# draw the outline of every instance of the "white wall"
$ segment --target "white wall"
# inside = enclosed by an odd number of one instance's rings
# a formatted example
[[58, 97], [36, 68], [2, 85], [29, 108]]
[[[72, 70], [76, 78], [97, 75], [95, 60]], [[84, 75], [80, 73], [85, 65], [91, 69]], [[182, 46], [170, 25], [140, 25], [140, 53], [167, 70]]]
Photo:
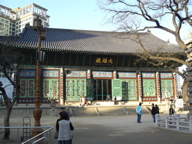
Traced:
[[0, 78], [0, 81], [2, 81], [3, 85], [2, 87], [5, 88], [6, 94], [7, 92], [8, 97], [12, 99], [13, 95], [13, 85], [9, 82], [7, 78]]
[[[182, 77], [177, 74], [177, 81], [178, 87], [178, 91], [182, 91], [181, 86], [182, 88], [183, 82], [184, 81]], [[185, 71], [187, 67], [184, 65], [180, 67], [179, 66], [179, 71], [182, 72], [183, 72], [183, 69]]]

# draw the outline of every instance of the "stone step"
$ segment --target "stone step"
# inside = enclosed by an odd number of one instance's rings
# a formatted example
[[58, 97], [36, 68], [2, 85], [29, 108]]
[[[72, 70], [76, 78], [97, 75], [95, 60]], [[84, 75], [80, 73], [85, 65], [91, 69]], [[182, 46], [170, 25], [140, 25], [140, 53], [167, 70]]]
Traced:
[[[123, 115], [134, 115], [136, 114], [135, 110], [136, 106], [66, 106], [66, 111], [72, 116], [106, 116]], [[11, 116], [33, 116], [33, 113], [34, 107], [26, 106], [24, 107], [14, 107], [12, 110]], [[62, 107], [42, 107], [42, 115], [56, 116], [57, 117], [59, 116], [60, 108]], [[143, 114], [148, 114], [150, 113], [148, 109], [144, 106], [143, 107]], [[5, 107], [1, 108], [0, 115], [3, 116], [6, 111]]]

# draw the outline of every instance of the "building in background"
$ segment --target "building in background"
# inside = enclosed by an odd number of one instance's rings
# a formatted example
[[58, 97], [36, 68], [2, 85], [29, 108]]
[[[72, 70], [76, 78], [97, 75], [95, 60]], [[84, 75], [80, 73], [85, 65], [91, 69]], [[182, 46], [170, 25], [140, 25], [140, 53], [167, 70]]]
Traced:
[[47, 12], [48, 10], [40, 6], [33, 3], [32, 4], [25, 6], [26, 7], [12, 9], [2, 5], [0, 5], [0, 36], [17, 36], [22, 33], [23, 30], [26, 24], [28, 24], [31, 26], [33, 26], [33, 21], [36, 17], [38, 14], [42, 22], [43, 27], [49, 27], [49, 17], [47, 14]]
[[[86, 98], [87, 101], [92, 102], [99, 105], [103, 103], [113, 102], [115, 98], [119, 103], [124, 104], [135, 105], [141, 102], [145, 104], [155, 103], [167, 105], [168, 100], [177, 98], [177, 83], [176, 74], [161, 66], [154, 66], [137, 56], [142, 50], [141, 45], [134, 41], [135, 37], [134, 33], [107, 32], [79, 30], [45, 28], [46, 34], [46, 40], [42, 41], [41, 46], [42, 51], [46, 52], [45, 59], [41, 67], [41, 103], [47, 103], [53, 99], [57, 101], [61, 105], [65, 103], [69, 104], [78, 103], [80, 98]], [[35, 94], [36, 62], [37, 38], [38, 34], [31, 26], [26, 26], [24, 31], [21, 36], [10, 37], [0, 36], [0, 47], [14, 48], [22, 52], [22, 60], [16, 61], [17, 65], [17, 74], [20, 85], [20, 97], [18, 101], [19, 104], [34, 103]], [[161, 47], [161, 53], [169, 53], [179, 57], [185, 52], [177, 45], [168, 43], [156, 37], [149, 32], [138, 34], [146, 50], [155, 53], [159, 53], [159, 47]], [[175, 63], [175, 68], [181, 65]]]

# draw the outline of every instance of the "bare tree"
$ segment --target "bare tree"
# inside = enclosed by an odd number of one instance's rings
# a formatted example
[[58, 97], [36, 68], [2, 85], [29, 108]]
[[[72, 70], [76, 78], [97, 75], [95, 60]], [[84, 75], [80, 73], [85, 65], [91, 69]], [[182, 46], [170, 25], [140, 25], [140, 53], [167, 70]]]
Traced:
[[[139, 49], [137, 54], [135, 54], [143, 60], [144, 60], [148, 63], [157, 67], [163, 67], [170, 70], [171, 72], [176, 73], [182, 77], [184, 81], [182, 87], [182, 94], [184, 102], [186, 103], [188, 99], [188, 94], [187, 92], [188, 84], [190, 82], [186, 81], [187, 77], [187, 73], [184, 69], [181, 73], [178, 68], [176, 70], [176, 67], [183, 65], [187, 65], [189, 64], [185, 61], [186, 57], [186, 55], [183, 51], [183, 53], [175, 54], [170, 52], [170, 53], [162, 53], [160, 48], [159, 51], [154, 53], [152, 53], [146, 50], [145, 46], [143, 45], [138, 33], [135, 33], [136, 37], [135, 39], [131, 39], [134, 41], [138, 43], [141, 47], [141, 49]], [[142, 54], [141, 52], [142, 50]], [[138, 60], [140, 60], [139, 58]]]
[[[19, 96], [19, 86], [18, 81], [14, 82], [14, 81], [9, 73], [9, 72], [13, 70], [14, 69], [10, 66], [14, 63], [17, 62], [17, 61], [19, 54], [17, 51], [10, 47], [5, 46], [1, 46], [0, 49], [0, 70], [10, 82], [16, 90], [16, 95], [14, 96], [12, 100], [8, 97], [4, 87], [3, 88], [3, 84], [1, 82], [0, 89], [0, 94], [3, 95], [4, 100], [6, 108], [6, 113], [4, 119], [4, 126], [6, 127], [10, 127], [10, 123], [9, 121], [13, 106], [14, 106], [14, 104], [17, 100]], [[9, 140], [10, 130], [9, 128], [6, 128], [4, 134], [3, 139], [5, 140]]]
[[[125, 30], [131, 28], [132, 30], [134, 26], [141, 28], [136, 30], [139, 31], [143, 31], [149, 29], [159, 29], [167, 32], [173, 35], [175, 38], [178, 44], [183, 50], [187, 49], [185, 44], [181, 36], [181, 31], [185, 28], [187, 28], [184, 26], [191, 26], [192, 24], [192, 13], [189, 9], [190, 5], [190, 1], [188, 0], [130, 0], [105, 0], [106, 3], [102, 2], [100, 2], [100, 8], [106, 11], [111, 13], [109, 21], [119, 25], [118, 29], [121, 30]], [[141, 26], [141, 22], [143, 23]]]
[[[118, 31], [130, 32], [130, 31], [135, 33], [143, 31], [150, 30], [158, 29], [166, 32], [174, 36], [177, 43], [183, 50], [183, 54], [187, 50], [187, 46], [184, 41], [184, 37], [182, 37], [182, 32], [186, 30], [186, 28], [191, 28], [192, 22], [192, 12], [190, 11], [191, 5], [190, 0], [101, 0], [99, 3], [101, 9], [107, 12], [109, 17], [107, 22], [114, 23]], [[137, 37], [137, 42], [141, 45], [143, 53], [137, 55], [148, 62], [156, 66], [162, 66], [169, 69], [174, 72], [178, 73], [184, 80], [183, 87], [183, 95], [187, 97], [187, 89], [188, 83], [186, 80], [186, 72], [184, 73], [180, 72], [175, 69], [176, 63], [179, 63], [184, 65], [189, 66], [189, 62], [183, 61], [186, 59], [187, 55], [180, 57], [175, 57], [175, 55], [159, 53], [152, 53], [146, 50], [142, 43], [142, 41], [136, 33]]]

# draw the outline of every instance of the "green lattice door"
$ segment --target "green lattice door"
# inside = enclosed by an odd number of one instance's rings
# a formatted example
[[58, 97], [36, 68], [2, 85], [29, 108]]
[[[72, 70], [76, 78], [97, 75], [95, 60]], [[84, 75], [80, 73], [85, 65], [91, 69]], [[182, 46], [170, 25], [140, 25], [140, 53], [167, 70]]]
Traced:
[[83, 96], [86, 96], [86, 79], [67, 79], [66, 82], [66, 100], [69, 101], [79, 101], [79, 98]]
[[113, 101], [116, 96], [117, 100], [122, 100], [122, 81], [118, 79], [114, 79], [113, 81], [112, 79], [112, 91]]
[[24, 98], [28, 98], [26, 97], [30, 98], [34, 98], [35, 94], [35, 79], [20, 79], [20, 87], [21, 85], [20, 90], [20, 97]]
[[87, 79], [86, 82], [87, 95], [86, 96], [87, 100], [90, 101], [94, 100], [94, 96], [93, 83], [93, 79]]
[[43, 97], [46, 98], [53, 98], [58, 99], [59, 95], [59, 84], [58, 79], [43, 79]]
[[137, 83], [136, 79], [125, 79], [127, 80], [122, 80], [122, 100], [135, 100], [139, 99], [137, 97]]

